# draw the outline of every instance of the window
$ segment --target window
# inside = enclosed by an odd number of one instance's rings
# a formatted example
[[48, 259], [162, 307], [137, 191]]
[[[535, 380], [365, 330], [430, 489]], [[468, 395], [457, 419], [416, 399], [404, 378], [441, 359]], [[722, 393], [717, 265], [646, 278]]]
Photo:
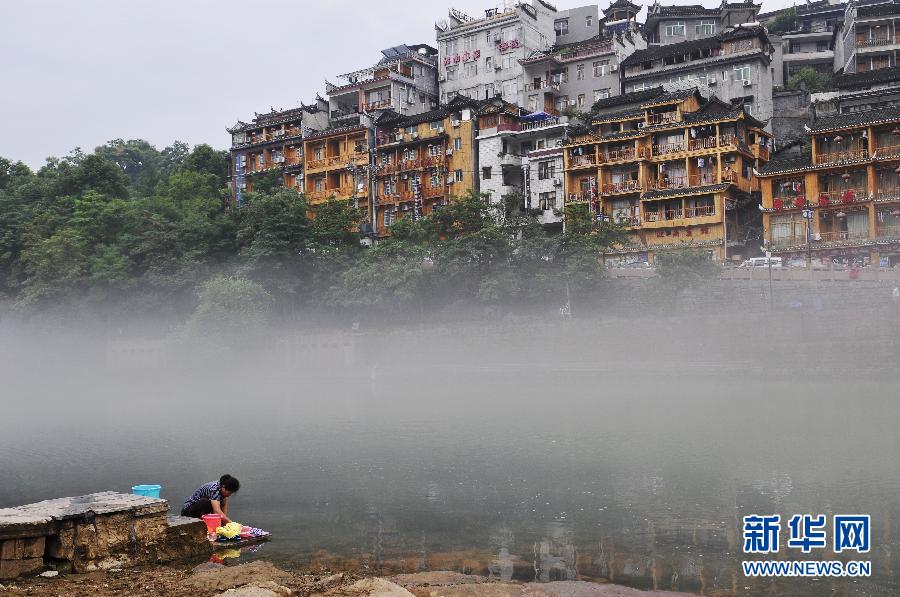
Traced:
[[556, 197], [557, 193], [554, 191], [550, 192], [542, 193], [539, 194], [540, 208], [545, 211], [555, 209], [556, 207]]
[[383, 187], [384, 189], [384, 196], [390, 196], [395, 194], [395, 182], [393, 178], [389, 178], [384, 181]]
[[685, 36], [685, 26], [684, 22], [677, 22], [665, 26], [665, 37], [681, 37]]
[[258, 157], [257, 162], [259, 167], [264, 167], [265, 165], [265, 159], [264, 154], [260, 154]]
[[396, 219], [396, 215], [395, 210], [391, 209], [384, 212], [384, 225], [387, 227], [391, 226], [395, 223]]
[[513, 103], [517, 103], [517, 96], [518, 92], [516, 79], [511, 81], [507, 81], [502, 84], [502, 96], [504, 100]]
[[324, 186], [324, 182], [325, 182], [323, 178], [319, 178], [315, 180], [315, 191], [318, 192], [322, 192], [325, 190]]
[[430, 145], [429, 148], [429, 155], [432, 157], [437, 157], [441, 155], [442, 146], [440, 145]]
[[734, 65], [734, 80], [750, 80], [750, 66], [746, 64], [742, 65]]
[[530, 95], [528, 98], [528, 109], [531, 111], [535, 111], [537, 110], [537, 106], [538, 96], [536, 95]]
[[578, 81], [584, 80], [585, 76], [585, 65], [583, 64], [578, 64], [576, 67], [576, 80], [580, 80]]
[[579, 94], [577, 98], [577, 105], [579, 108], [583, 108], [585, 104], [585, 94]]
[[488, 83], [490, 84], [485, 85], [485, 99], [490, 99], [494, 97], [495, 95], [495, 87], [493, 83]]
[[454, 137], [454, 142], [453, 144], [454, 150], [461, 150], [462, 146], [462, 139], [459, 137], [455, 138]]
[[594, 90], [593, 95], [595, 102], [601, 99], [606, 99], [610, 97], [610, 89], [597, 89], [599, 90]]
[[707, 36], [714, 35], [716, 31], [716, 24], [714, 20], [701, 20], [699, 24], [695, 25], [695, 31], [697, 35], [702, 35]]
[[513, 68], [516, 58], [514, 54], [508, 54], [502, 57], [502, 69], [508, 69]]
[[538, 180], [544, 180], [556, 177], [555, 176], [555, 163], [554, 159], [549, 161], [538, 162]]
[[486, 33], [486, 41], [489, 45], [492, 41], [492, 34], [491, 30], [487, 30]]
[[646, 90], [646, 83], [643, 82], [639, 84], [635, 84], [632, 89], [633, 92], [642, 91]]
[[569, 26], [568, 19], [562, 19], [554, 21], [554, 28], [557, 36], [561, 36], [568, 35], [569, 31]]
[[482, 170], [482, 178], [483, 180], [487, 180], [491, 179], [492, 175], [492, 167], [483, 167]]
[[430, 123], [430, 126], [431, 130], [439, 130], [443, 125], [444, 124], [440, 121], [434, 121]]
[[564, 111], [568, 106], [568, 96], [562, 96], [558, 98], [557, 97], [555, 106], [556, 110], [560, 112]]
[[751, 115], [753, 114], [753, 101], [751, 100], [746, 100], [743, 104], [744, 111], [748, 114]]
[[586, 28], [591, 28], [593, 25], [593, 19], [592, 15], [589, 15], [585, 17], [585, 22]]
[[489, 56], [485, 58], [485, 72], [490, 73], [490, 72], [493, 68], [493, 61], [492, 57]]
[[465, 73], [466, 77], [474, 77], [478, 75], [478, 63], [473, 61], [466, 64], [465, 69]]
[[546, 147], [546, 143], [545, 139], [538, 139], [536, 143], [536, 149], [545, 149]]
[[518, 39], [522, 39], [522, 31], [521, 27], [507, 27], [502, 30], [502, 40], [507, 42]]
[[315, 160], [319, 160], [323, 159], [323, 148], [321, 147], [317, 147], [314, 151], [314, 158]]
[[450, 81], [456, 80], [457, 70], [456, 68], [449, 68], [448, 67], [446, 77], [447, 75], [447, 80]]
[[459, 169], [454, 171], [454, 181], [457, 182], [462, 182], [463, 180], [463, 170]]
[[604, 60], [602, 61], [597, 61], [593, 63], [593, 74], [595, 78], [605, 76], [608, 71], [609, 60]]

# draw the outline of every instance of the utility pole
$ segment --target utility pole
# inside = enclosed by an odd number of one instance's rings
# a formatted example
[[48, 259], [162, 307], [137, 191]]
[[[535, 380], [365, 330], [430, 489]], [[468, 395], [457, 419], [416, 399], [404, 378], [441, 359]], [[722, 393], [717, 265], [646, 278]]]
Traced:
[[806, 222], [806, 237], [807, 259], [807, 268], [811, 270], [811, 222], [813, 215], [813, 211], [808, 207], [803, 210], [802, 215]]

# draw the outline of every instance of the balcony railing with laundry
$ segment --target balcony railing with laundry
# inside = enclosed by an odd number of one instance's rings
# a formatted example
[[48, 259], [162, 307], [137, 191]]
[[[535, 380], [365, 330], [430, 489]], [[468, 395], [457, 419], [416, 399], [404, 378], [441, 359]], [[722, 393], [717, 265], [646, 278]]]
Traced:
[[683, 152], [685, 148], [684, 142], [675, 142], [673, 143], [668, 143], [653, 145], [652, 148], [652, 155], [655, 156], [667, 155], [669, 154]]
[[681, 120], [677, 112], [665, 112], [667, 113], [649, 114], [647, 121], [648, 125], [652, 126], [668, 124], [678, 122]]
[[595, 166], [597, 162], [595, 153], [590, 153], [588, 154], [571, 156], [568, 164], [570, 168], [581, 168]]

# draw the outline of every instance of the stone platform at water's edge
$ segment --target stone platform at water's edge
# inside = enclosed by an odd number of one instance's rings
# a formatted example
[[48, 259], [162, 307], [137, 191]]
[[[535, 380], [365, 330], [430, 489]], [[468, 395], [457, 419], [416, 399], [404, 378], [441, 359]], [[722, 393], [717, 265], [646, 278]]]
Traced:
[[103, 492], [83, 496], [54, 499], [12, 508], [0, 509], [0, 580], [39, 572], [46, 566], [83, 572], [106, 568], [131, 566], [144, 563], [163, 562], [207, 554], [210, 550], [203, 521], [168, 516], [169, 505], [165, 500], [112, 492]]

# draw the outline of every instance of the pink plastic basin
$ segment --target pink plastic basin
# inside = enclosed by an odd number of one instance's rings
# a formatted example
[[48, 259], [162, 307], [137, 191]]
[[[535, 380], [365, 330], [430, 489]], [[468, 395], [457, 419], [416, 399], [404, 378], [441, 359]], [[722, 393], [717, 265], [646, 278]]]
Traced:
[[221, 514], [207, 514], [202, 516], [202, 518], [205, 523], [210, 534], [215, 533], [216, 529], [221, 526], [222, 518]]
[[247, 526], [243, 526], [242, 525], [240, 534], [241, 538], [247, 538], [251, 537], [252, 527]]

